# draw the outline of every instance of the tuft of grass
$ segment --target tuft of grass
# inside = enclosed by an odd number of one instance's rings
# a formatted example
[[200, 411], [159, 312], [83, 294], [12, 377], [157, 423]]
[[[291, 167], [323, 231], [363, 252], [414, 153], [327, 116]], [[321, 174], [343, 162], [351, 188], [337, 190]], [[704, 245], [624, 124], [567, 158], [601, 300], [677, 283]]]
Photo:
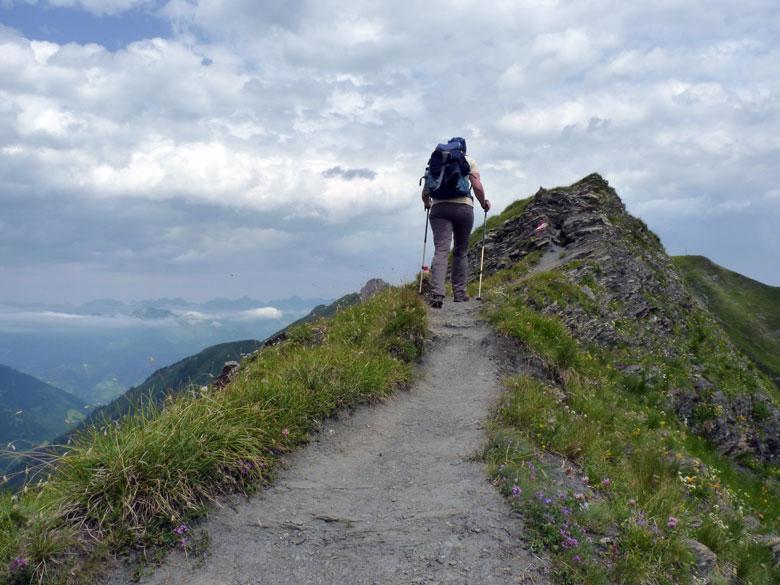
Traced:
[[559, 368], [568, 368], [572, 366], [577, 357], [576, 345], [573, 339], [564, 326], [558, 319], [542, 315], [532, 309], [524, 303], [516, 299], [508, 299], [499, 307], [489, 313], [489, 320], [496, 329], [520, 340], [533, 352], [539, 356], [545, 358]]
[[118, 422], [94, 427], [76, 436], [67, 453], [57, 460], [49, 480], [29, 491], [25, 501], [31, 513], [16, 517], [18, 504], [0, 499], [0, 561], [7, 563], [17, 555], [29, 560], [30, 568], [36, 579], [54, 579], [75, 564], [80, 547], [100, 543], [112, 550], [176, 545], [182, 539], [175, 529], [200, 516], [220, 494], [249, 491], [272, 479], [278, 456], [305, 441], [321, 420], [343, 407], [378, 400], [411, 380], [411, 362], [421, 354], [426, 311], [412, 287], [386, 290], [366, 302], [341, 311], [332, 318], [299, 325], [290, 332], [287, 341], [268, 347], [243, 363], [234, 381], [223, 389], [205, 388], [168, 399], [162, 407], [152, 404]]

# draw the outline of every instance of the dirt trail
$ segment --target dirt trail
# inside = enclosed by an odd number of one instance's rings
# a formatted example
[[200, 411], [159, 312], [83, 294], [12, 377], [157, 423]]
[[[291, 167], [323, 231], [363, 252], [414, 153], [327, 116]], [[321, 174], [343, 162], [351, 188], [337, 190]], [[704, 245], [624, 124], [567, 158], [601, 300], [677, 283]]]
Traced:
[[[545, 564], [523, 547], [523, 525], [486, 477], [485, 466], [470, 459], [485, 443], [483, 423], [500, 393], [500, 363], [490, 330], [477, 319], [479, 306], [474, 303], [446, 303], [442, 310], [432, 311], [430, 321], [434, 340], [421, 365], [416, 382], [409, 391], [398, 392], [384, 404], [359, 408], [354, 414], [327, 421], [322, 432], [307, 447], [289, 457], [275, 484], [252, 498], [212, 512], [206, 526], [211, 538], [210, 552], [204, 561], [196, 564], [177, 551], [142, 584], [245, 585], [325, 585], [450, 584], [488, 585], [548, 582]], [[112, 585], [128, 582], [127, 573], [118, 572], [107, 582]]]

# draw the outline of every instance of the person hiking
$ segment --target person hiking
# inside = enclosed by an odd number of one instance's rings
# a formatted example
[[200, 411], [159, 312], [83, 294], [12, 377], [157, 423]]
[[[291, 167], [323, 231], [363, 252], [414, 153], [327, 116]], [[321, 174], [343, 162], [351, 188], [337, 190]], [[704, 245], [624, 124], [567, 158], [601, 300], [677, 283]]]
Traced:
[[446, 144], [439, 144], [429, 160], [421, 195], [425, 209], [429, 211], [435, 251], [431, 267], [431, 284], [432, 296], [429, 304], [434, 308], [441, 308], [445, 294], [445, 281], [450, 248], [454, 236], [453, 262], [451, 279], [455, 302], [468, 301], [466, 286], [468, 278], [467, 254], [469, 237], [474, 223], [473, 200], [475, 195], [486, 214], [492, 204], [486, 198], [476, 161], [466, 153], [466, 140], [460, 137], [453, 137]]

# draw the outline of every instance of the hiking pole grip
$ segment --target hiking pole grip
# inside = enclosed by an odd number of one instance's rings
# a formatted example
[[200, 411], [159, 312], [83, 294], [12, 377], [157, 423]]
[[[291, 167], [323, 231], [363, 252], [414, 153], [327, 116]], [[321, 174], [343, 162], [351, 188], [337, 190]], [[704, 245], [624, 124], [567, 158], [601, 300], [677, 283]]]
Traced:
[[424, 242], [421, 262], [419, 286], [418, 290], [418, 294], [422, 294], [422, 288], [424, 272], [425, 262], [425, 258], [427, 243], [428, 226], [429, 220], [430, 208], [426, 208], [426, 216], [425, 229]]
[[487, 210], [484, 210], [483, 231], [482, 243], [481, 256], [479, 278], [479, 285], [478, 290], [477, 301], [482, 299], [481, 292], [483, 276], [483, 272], [485, 251], [486, 225]]

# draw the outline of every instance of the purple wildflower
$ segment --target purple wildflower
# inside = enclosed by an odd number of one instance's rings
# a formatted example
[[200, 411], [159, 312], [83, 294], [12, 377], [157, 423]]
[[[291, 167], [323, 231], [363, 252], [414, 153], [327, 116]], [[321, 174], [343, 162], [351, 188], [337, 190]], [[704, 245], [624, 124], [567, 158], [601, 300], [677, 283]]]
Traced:
[[677, 518], [673, 516], [669, 516], [668, 520], [667, 521], [667, 527], [671, 529], [675, 529], [678, 524], [678, 520]]
[[571, 513], [571, 509], [567, 507], [563, 507], [562, 510], [562, 514], [565, 516], [569, 516]]
[[28, 562], [26, 558], [21, 557], [17, 557], [10, 561], [8, 568], [11, 573], [24, 570], [28, 567]]
[[544, 504], [547, 505], [551, 505], [553, 501], [551, 498], [547, 497], [546, 496], [543, 500]]
[[184, 537], [179, 540], [179, 544], [183, 547], [181, 548], [186, 548], [189, 542], [187, 538]]
[[189, 528], [186, 524], [182, 523], [177, 527], [173, 530], [174, 533], [180, 536], [184, 535], [189, 529]]
[[609, 488], [611, 485], [611, 480], [608, 478], [604, 478], [601, 483], [604, 488]]
[[513, 485], [512, 489], [511, 487], [511, 492], [513, 496], [517, 497], [521, 495], [522, 494], [522, 490], [519, 486], [515, 485]]
[[582, 559], [580, 555], [579, 554], [575, 554], [572, 559], [575, 563], [579, 563], [582, 562]]
[[563, 539], [562, 545], [563, 547], [568, 549], [575, 548], [577, 547], [579, 543], [578, 543], [577, 539], [570, 536], [567, 537]]

